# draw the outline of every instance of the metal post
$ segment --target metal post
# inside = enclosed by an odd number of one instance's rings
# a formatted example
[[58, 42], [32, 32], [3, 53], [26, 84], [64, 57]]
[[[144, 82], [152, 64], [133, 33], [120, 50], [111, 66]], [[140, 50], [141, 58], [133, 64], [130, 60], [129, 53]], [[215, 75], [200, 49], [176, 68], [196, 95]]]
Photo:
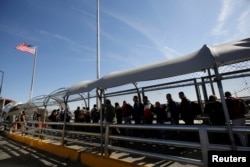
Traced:
[[232, 128], [229, 116], [228, 110], [225, 99], [224, 95], [223, 88], [221, 80], [221, 76], [220, 76], [218, 71], [218, 67], [214, 67], [215, 77], [216, 75], [216, 81], [218, 86], [219, 94], [220, 92], [221, 101], [223, 108], [224, 113], [226, 121], [226, 123], [228, 130], [230, 140], [231, 142], [233, 152], [234, 151], [236, 150], [236, 145], [234, 137], [232, 130]]
[[33, 71], [32, 76], [31, 87], [30, 91], [29, 100], [31, 100], [32, 99], [33, 89], [34, 82], [35, 72], [36, 65], [37, 51], [38, 48], [36, 47], [35, 57], [34, 58]]
[[[96, 3], [97, 3], [96, 6], [97, 4], [96, 11], [97, 9], [96, 13], [97, 11], [96, 15], [97, 14], [96, 20], [97, 26], [97, 47], [96, 45], [97, 49], [96, 47], [97, 51], [97, 58], [96, 63], [97, 63], [96, 67], [97, 73], [97, 79], [101, 78], [100, 77], [100, 28], [99, 13], [99, 0], [97, 0]], [[96, 98], [96, 104], [98, 108], [101, 108], [101, 104], [99, 104], [99, 101], [97, 96]], [[96, 91], [98, 91], [97, 89]]]
[[104, 148], [104, 152], [106, 157], [110, 156], [109, 155], [108, 148], [109, 141], [110, 127], [110, 123], [106, 123], [105, 126], [105, 137], [104, 141], [105, 139]]
[[103, 127], [103, 120], [104, 114], [103, 116], [104, 110], [103, 112], [104, 108], [102, 106], [102, 101], [105, 101], [105, 93], [104, 89], [102, 89], [98, 88], [96, 94], [97, 92], [97, 96], [101, 105], [100, 110], [100, 125], [101, 141], [101, 155], [103, 156], [104, 149], [103, 148], [104, 145], [103, 141], [104, 139], [103, 136], [104, 138], [103, 134], [104, 136]]
[[[64, 113], [63, 126], [62, 132], [61, 145], [64, 146], [65, 144], [65, 139], [64, 141], [66, 134], [65, 135], [66, 125], [66, 117], [68, 110], [68, 104], [67, 104], [69, 96], [65, 96], [64, 99], [64, 105], [65, 105], [64, 109]], [[61, 114], [60, 112], [59, 114]], [[60, 111], [61, 113], [61, 110]]]
[[209, 146], [209, 142], [208, 138], [207, 129], [204, 127], [200, 127], [199, 130], [199, 135], [201, 146], [202, 155], [203, 163], [204, 167], [207, 167], [208, 161], [208, 156]]
[[208, 100], [208, 96], [206, 86], [204, 79], [203, 77], [202, 80], [202, 86], [203, 96], [206, 103]]
[[194, 79], [195, 90], [196, 92], [197, 100], [200, 105], [202, 104], [201, 100], [201, 96], [198, 84], [197, 85], [197, 81], [198, 80]]
[[136, 82], [133, 82], [133, 84], [135, 87], [136, 88], [139, 101], [140, 103], [141, 101], [141, 97], [139, 89]]
[[215, 92], [212, 80], [211, 76], [211, 72], [209, 68], [208, 70], [209, 80], [212, 92], [213, 95], [215, 95]]
[[100, 77], [100, 36], [99, 33], [100, 35], [100, 30], [99, 15], [99, 0], [97, 0], [97, 79], [101, 78]]
[[0, 93], [0, 98], [1, 96], [2, 88], [4, 75], [4, 71], [0, 71], [2, 74], [1, 82]]

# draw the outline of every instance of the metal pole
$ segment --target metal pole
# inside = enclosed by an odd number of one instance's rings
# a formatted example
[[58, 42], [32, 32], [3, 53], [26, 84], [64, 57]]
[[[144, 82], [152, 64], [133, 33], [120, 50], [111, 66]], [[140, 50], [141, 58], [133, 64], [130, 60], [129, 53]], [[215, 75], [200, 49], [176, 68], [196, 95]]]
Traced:
[[[97, 12], [96, 10], [97, 14], [97, 21], [96, 19], [97, 23], [97, 63], [96, 61], [97, 65], [96, 67], [97, 69], [97, 79], [101, 78], [100, 77], [100, 30], [99, 15], [99, 0], [95, 1], [97, 2], [97, 10], [96, 8]], [[98, 108], [101, 108], [101, 104], [99, 104], [98, 96], [97, 94], [96, 100], [96, 104]], [[96, 91], [98, 91], [97, 89]]]
[[212, 94], [215, 95], [215, 92], [213, 84], [211, 77], [211, 72], [209, 68], [208, 71], [209, 79], [212, 91]]
[[100, 77], [100, 30], [99, 15], [99, 0], [97, 0], [97, 79], [101, 78]]
[[0, 98], [1, 96], [2, 88], [4, 75], [4, 71], [0, 71], [2, 74], [1, 82], [0, 93]]
[[223, 88], [221, 80], [221, 77], [218, 71], [218, 67], [214, 67], [215, 77], [216, 75], [216, 80], [218, 87], [219, 93], [221, 98], [222, 108], [223, 106], [224, 115], [226, 120], [226, 124], [228, 129], [229, 137], [231, 142], [232, 150], [235, 151], [236, 149], [236, 145], [234, 137], [232, 130], [232, 128], [229, 116], [228, 110], [225, 99], [224, 95]]
[[36, 46], [35, 57], [34, 56], [33, 70], [32, 74], [31, 87], [30, 91], [29, 100], [33, 99], [32, 98], [33, 90], [34, 81], [35, 71], [36, 65], [37, 51], [38, 48]]
[[139, 89], [136, 82], [131, 83], [134, 85], [137, 91], [137, 95], [138, 95], [139, 102], [142, 102], [142, 100]]

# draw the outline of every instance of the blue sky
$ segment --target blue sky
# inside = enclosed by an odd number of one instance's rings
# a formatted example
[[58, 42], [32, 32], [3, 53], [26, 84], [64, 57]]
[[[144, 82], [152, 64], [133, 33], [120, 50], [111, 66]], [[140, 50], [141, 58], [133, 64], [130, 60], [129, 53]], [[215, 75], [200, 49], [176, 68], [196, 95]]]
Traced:
[[[250, 0], [204, 0], [100, 0], [100, 54], [101, 58], [100, 65], [101, 77], [111, 72], [129, 69], [151, 63], [172, 59], [192, 52], [200, 48], [205, 44], [212, 45], [248, 37], [250, 36]], [[69, 87], [80, 81], [87, 80], [95, 80], [97, 76], [96, 67], [96, 0], [0, 0], [0, 70], [4, 72], [4, 78], [1, 96], [23, 102], [28, 102], [31, 83], [34, 55], [16, 50], [15, 46], [23, 42], [38, 46], [37, 57], [37, 61], [33, 91], [33, 97], [41, 95], [46, 95], [62, 87]]]

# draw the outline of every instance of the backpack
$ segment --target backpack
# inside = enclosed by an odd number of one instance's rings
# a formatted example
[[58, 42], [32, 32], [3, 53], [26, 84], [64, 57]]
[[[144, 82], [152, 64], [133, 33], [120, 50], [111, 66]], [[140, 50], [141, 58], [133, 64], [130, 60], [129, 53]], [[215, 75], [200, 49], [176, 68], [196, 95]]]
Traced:
[[246, 104], [244, 100], [240, 99], [238, 99], [239, 103], [239, 109], [240, 111], [239, 112], [243, 114], [243, 115], [248, 113], [249, 112], [249, 108], [247, 104]]
[[176, 108], [174, 112], [173, 111], [171, 112], [175, 114], [172, 115], [169, 107], [169, 104], [167, 104], [164, 106], [165, 112], [165, 116], [164, 116], [166, 121], [170, 121], [170, 118], [173, 117], [179, 117], [180, 109], [180, 103], [175, 101], [171, 102], [174, 103], [176, 106]]
[[98, 119], [99, 117], [99, 111], [95, 108], [93, 108], [91, 112], [91, 118], [94, 119]]
[[66, 114], [66, 122], [70, 122], [71, 118], [71, 117], [67, 112]]
[[240, 99], [240, 109], [242, 113], [247, 114], [249, 111], [249, 106], [246, 104], [244, 100]]
[[129, 104], [127, 104], [127, 115], [130, 116], [132, 115], [133, 107]]
[[80, 110], [78, 114], [78, 118], [79, 120], [83, 120], [85, 117], [85, 115], [84, 110]]
[[227, 103], [228, 107], [227, 105], [229, 112], [231, 120], [232, 119], [238, 118], [240, 117], [244, 117], [244, 116], [247, 111], [246, 110], [246, 106], [244, 102], [240, 99], [235, 98], [231, 97], [227, 99], [226, 100]]
[[179, 114], [180, 112], [180, 103], [179, 102], [175, 102], [176, 106], [176, 109]]
[[203, 114], [202, 113], [202, 112], [200, 104], [195, 102], [190, 102], [191, 104], [191, 108], [195, 116]]
[[154, 109], [153, 110], [153, 105], [151, 104], [147, 104], [146, 108], [144, 110], [144, 117], [147, 118], [152, 118], [153, 116], [152, 112]]

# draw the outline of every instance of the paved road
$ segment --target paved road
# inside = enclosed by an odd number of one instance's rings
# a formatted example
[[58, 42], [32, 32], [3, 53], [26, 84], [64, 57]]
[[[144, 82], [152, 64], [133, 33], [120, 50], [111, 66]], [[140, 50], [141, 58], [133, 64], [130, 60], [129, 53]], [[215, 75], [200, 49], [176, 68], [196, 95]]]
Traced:
[[73, 162], [69, 160], [59, 157], [55, 156], [55, 155], [44, 152], [40, 150], [37, 150], [28, 146], [26, 146], [15, 141], [6, 138], [0, 135], [0, 166], [3, 167], [44, 167], [48, 166], [53, 167], [85, 167], [79, 162]]

